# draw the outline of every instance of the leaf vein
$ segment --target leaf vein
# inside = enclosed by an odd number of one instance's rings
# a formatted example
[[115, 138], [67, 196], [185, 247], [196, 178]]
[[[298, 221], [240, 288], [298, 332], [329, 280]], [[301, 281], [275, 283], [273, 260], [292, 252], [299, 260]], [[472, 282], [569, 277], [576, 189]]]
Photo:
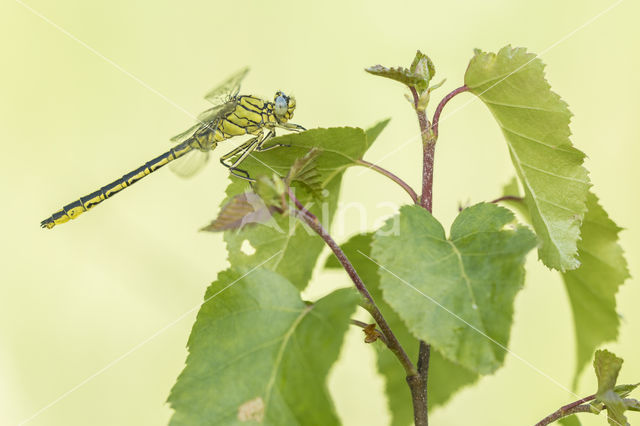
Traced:
[[579, 183], [586, 185], [588, 185], [588, 181], [575, 178], [571, 177], [557, 174], [547, 170], [542, 169], [527, 163], [523, 162], [521, 162], [522, 166], [529, 168], [529, 169], [537, 171], [541, 173], [556, 177], [561, 179]]

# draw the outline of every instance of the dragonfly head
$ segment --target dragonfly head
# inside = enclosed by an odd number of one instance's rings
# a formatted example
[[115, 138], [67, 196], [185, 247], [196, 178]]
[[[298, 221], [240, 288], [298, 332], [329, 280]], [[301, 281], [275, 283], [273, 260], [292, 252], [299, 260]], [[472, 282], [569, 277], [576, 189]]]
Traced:
[[296, 102], [294, 97], [285, 95], [283, 92], [279, 91], [275, 95], [274, 100], [275, 108], [274, 106], [275, 115], [279, 122], [286, 122], [291, 119], [296, 106]]

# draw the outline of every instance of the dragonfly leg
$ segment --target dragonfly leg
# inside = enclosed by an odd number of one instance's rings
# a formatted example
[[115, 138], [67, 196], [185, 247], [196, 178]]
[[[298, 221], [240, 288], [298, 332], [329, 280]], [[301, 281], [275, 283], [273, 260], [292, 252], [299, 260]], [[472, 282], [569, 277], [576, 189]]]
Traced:
[[245, 180], [251, 183], [255, 182], [255, 179], [251, 178], [248, 172], [242, 169], [236, 168], [230, 168], [229, 170], [232, 175], [243, 180]]
[[228, 160], [235, 156], [239, 153], [245, 150], [252, 144], [256, 142], [260, 137], [255, 137], [243, 143], [231, 151], [223, 155], [220, 159], [220, 163], [229, 169], [235, 165], [235, 162], [228, 164], [227, 161]]
[[[248, 172], [237, 167], [237, 166], [241, 164], [262, 141], [262, 135], [251, 139], [220, 158], [221, 164], [228, 168], [231, 174], [237, 177], [250, 182], [254, 182], [255, 180], [251, 178]], [[225, 162], [236, 155], [241, 152], [241, 155], [230, 164]]]
[[307, 129], [300, 125], [292, 123], [286, 122], [284, 123], [279, 123], [275, 124], [275, 126], [281, 128], [292, 131], [303, 131], [307, 130]]
[[268, 151], [275, 148], [282, 147], [290, 147], [290, 145], [278, 143], [267, 147], [264, 147], [265, 142], [275, 136], [275, 129], [270, 129], [266, 136], [262, 139], [258, 145], [256, 146], [255, 151], [259, 152], [263, 152]]

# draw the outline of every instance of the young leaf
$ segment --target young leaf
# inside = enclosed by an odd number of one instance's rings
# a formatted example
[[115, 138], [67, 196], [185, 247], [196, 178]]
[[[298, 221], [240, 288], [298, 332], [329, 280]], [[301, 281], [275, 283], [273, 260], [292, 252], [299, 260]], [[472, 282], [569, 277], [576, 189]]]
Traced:
[[419, 94], [425, 92], [428, 88], [429, 83], [435, 74], [435, 67], [433, 63], [429, 57], [418, 50], [414, 59], [410, 67], [410, 71], [414, 73], [423, 77], [422, 81], [417, 84], [416, 88]]
[[596, 394], [596, 402], [604, 403], [607, 409], [609, 423], [613, 426], [624, 426], [628, 425], [627, 420], [623, 413], [626, 409], [623, 399], [614, 390], [618, 375], [624, 360], [605, 350], [596, 351], [593, 364], [598, 382], [598, 390]]
[[418, 50], [416, 55], [409, 69], [402, 67], [385, 67], [381, 65], [376, 65], [365, 69], [365, 71], [375, 75], [392, 79], [402, 83], [410, 87], [415, 87], [418, 93], [424, 93], [428, 88], [429, 82], [435, 74], [435, 68], [429, 57]]
[[391, 79], [402, 83], [410, 87], [414, 87], [423, 82], [423, 76], [414, 73], [409, 69], [402, 67], [387, 67], [380, 65], [375, 65], [365, 69], [365, 71], [371, 74]]
[[624, 401], [626, 409], [632, 411], [640, 412], [640, 401], [639, 401], [635, 399], [630, 399]]
[[593, 364], [597, 379], [598, 379], [598, 389], [596, 397], [610, 390], [610, 391], [614, 392], [614, 390], [619, 372], [623, 363], [623, 360], [607, 350], [596, 350]]
[[563, 271], [577, 268], [579, 264], [577, 257], [577, 245], [581, 220], [586, 210], [586, 196], [590, 184], [586, 170], [582, 165], [585, 154], [571, 146], [569, 125], [571, 114], [566, 105], [551, 89], [544, 77], [544, 65], [536, 56], [523, 49], [506, 46], [496, 54], [477, 51], [471, 61], [465, 75], [465, 83], [487, 106], [497, 121], [505, 137], [513, 164], [525, 191], [528, 208], [532, 218], [534, 229], [543, 242], [539, 250], [539, 258], [549, 267]]
[[493, 204], [482, 203], [463, 210], [452, 224], [450, 237], [446, 238], [444, 230], [438, 221], [426, 210], [418, 206], [403, 206], [398, 217], [390, 219], [374, 238], [372, 257], [380, 266], [381, 286], [385, 300], [398, 313], [414, 336], [430, 343], [448, 359], [480, 374], [493, 373], [503, 362], [511, 328], [514, 297], [523, 285], [525, 255], [537, 245], [535, 235], [525, 227], [510, 225], [515, 218], [511, 211]]
[[[320, 204], [304, 187], [296, 189], [296, 197], [304, 204], [328, 227], [337, 205], [341, 180], [344, 171], [362, 157], [372, 142], [361, 128], [344, 128], [314, 129], [305, 132], [285, 135], [274, 139], [272, 143], [280, 143], [290, 146], [252, 154], [242, 164], [242, 168], [246, 170], [253, 176], [267, 175], [271, 176], [274, 172], [281, 176], [286, 176], [294, 162], [315, 147], [321, 150], [315, 161], [316, 165], [315, 169], [319, 174], [324, 197]], [[276, 258], [264, 266], [279, 273], [291, 281], [299, 289], [305, 288], [309, 280], [316, 261], [324, 245], [323, 241], [314, 233], [305, 229], [300, 221], [290, 216], [274, 217], [278, 227], [261, 225], [225, 233], [230, 263], [235, 267], [252, 267], [263, 262], [276, 254]], [[249, 184], [234, 178], [227, 189], [228, 199], [250, 188]], [[240, 248], [246, 239], [257, 250], [251, 255], [245, 254]]]
[[640, 382], [635, 384], [629, 384], [619, 385], [615, 386], [614, 390], [621, 398], [625, 398], [628, 395], [639, 386], [640, 386]]
[[[368, 259], [371, 255], [371, 246], [373, 235], [369, 233], [354, 236], [347, 242], [341, 245], [342, 249], [360, 275], [394, 333], [412, 360], [416, 361], [418, 356], [419, 342], [409, 331], [395, 311], [384, 301], [380, 287], [380, 281], [377, 265]], [[413, 422], [413, 410], [411, 402], [411, 396], [406, 380], [404, 371], [396, 358], [382, 342], [376, 345], [378, 371], [385, 377], [385, 388], [392, 417], [392, 426], [405, 426]], [[432, 349], [431, 353], [428, 386], [428, 401], [430, 410], [447, 402], [457, 391], [477, 381], [478, 375], [446, 359], [436, 350]], [[342, 268], [336, 257], [332, 256], [327, 259], [325, 267], [330, 268]]]
[[285, 191], [285, 185], [281, 178], [275, 174], [271, 177], [263, 175], [257, 177], [253, 187], [253, 192], [259, 196], [263, 200], [266, 205], [276, 207], [281, 210], [284, 208], [283, 203]]
[[295, 160], [289, 171], [285, 180], [290, 187], [295, 182], [299, 182], [312, 194], [318, 198], [320, 198], [322, 186], [323, 183], [319, 172], [317, 169], [317, 157], [321, 154], [321, 150], [317, 148], [312, 148], [307, 154]]
[[580, 373], [588, 363], [595, 349], [605, 342], [616, 340], [619, 326], [619, 318], [617, 313], [615, 296], [619, 288], [629, 276], [627, 265], [622, 249], [618, 243], [618, 234], [621, 229], [610, 219], [605, 211], [600, 205], [596, 196], [590, 192], [587, 199], [588, 210], [582, 223], [581, 234], [582, 238], [578, 243], [578, 254], [582, 265], [578, 269], [562, 274], [573, 312], [577, 346], [577, 360], [574, 381], [575, 388]]
[[266, 425], [300, 425], [304, 424], [337, 425], [338, 421], [326, 385], [328, 371], [337, 358], [351, 316], [359, 297], [350, 289], [338, 290], [312, 304], [306, 304], [299, 298], [298, 291], [290, 282], [273, 272], [258, 268], [239, 272], [228, 270], [220, 273], [217, 281], [210, 285], [188, 342], [189, 354], [186, 365], [170, 394], [169, 401], [175, 411], [170, 425], [188, 425], [201, 424], [234, 425], [249, 421], [256, 421]]
[[250, 224], [261, 223], [270, 223], [274, 226], [275, 222], [272, 216], [272, 212], [276, 211], [276, 207], [266, 205], [262, 198], [253, 192], [247, 192], [236, 195], [226, 204], [222, 208], [217, 218], [208, 225], [202, 228], [201, 231], [217, 232], [234, 229], [238, 229]]

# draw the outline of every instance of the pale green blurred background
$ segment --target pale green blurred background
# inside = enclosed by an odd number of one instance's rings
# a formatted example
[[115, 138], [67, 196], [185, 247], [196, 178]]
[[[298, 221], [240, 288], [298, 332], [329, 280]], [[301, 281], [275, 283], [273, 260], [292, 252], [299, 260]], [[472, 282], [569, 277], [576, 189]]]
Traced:
[[[542, 54], [550, 84], [569, 104], [575, 115], [572, 126], [574, 144], [586, 152], [595, 191], [614, 220], [627, 229], [620, 236], [633, 274], [639, 270], [640, 236], [638, 182], [640, 91], [638, 87], [640, 8], [637, 1], [486, 0], [481, 2], [423, 1], [404, 6], [382, 1], [273, 2], [149, 1], [27, 1], [39, 16], [17, 1], [5, 0], [0, 4], [0, 138], [4, 160], [0, 179], [2, 234], [0, 302], [0, 424], [17, 424], [46, 407], [29, 425], [154, 425], [166, 423], [171, 413], [164, 401], [186, 358], [185, 344], [206, 286], [226, 264], [222, 236], [196, 232], [214, 216], [227, 182], [226, 171], [217, 165], [218, 150], [207, 170], [191, 180], [181, 180], [165, 169], [73, 222], [50, 231], [39, 229], [39, 222], [61, 206], [100, 187], [166, 150], [169, 138], [192, 124], [191, 116], [206, 107], [201, 95], [230, 73], [247, 64], [253, 68], [242, 91], [271, 97], [278, 88], [295, 93], [299, 104], [294, 121], [309, 128], [346, 125], [364, 127], [390, 115], [393, 120], [366, 158], [397, 172], [414, 185], [419, 181], [419, 145], [416, 140], [388, 157], [389, 153], [416, 135], [417, 126], [399, 84], [365, 74], [363, 68], [372, 64], [407, 65], [418, 48], [429, 54], [437, 66], [437, 79], [448, 78], [437, 99], [460, 84], [474, 47], [495, 51], [508, 43]], [[448, 105], [436, 154], [434, 213], [447, 227], [457, 212], [457, 204], [492, 199], [512, 174], [503, 137], [484, 106], [465, 93]], [[433, 425], [498, 425], [531, 424], [575, 397], [515, 357], [507, 356], [505, 368], [458, 394], [447, 407], [431, 413]], [[525, 289], [517, 296], [511, 350], [561, 384], [570, 386], [574, 365], [574, 337], [567, 297], [557, 274], [537, 265], [533, 253]], [[339, 414], [347, 425], [384, 425], [389, 421], [380, 378], [373, 373], [374, 356], [358, 330], [353, 330], [329, 381]], [[373, 172], [355, 168], [347, 173], [342, 200], [360, 202], [369, 213], [361, 225], [357, 208], [349, 208], [333, 229], [339, 242], [360, 229], [371, 229], [394, 210], [388, 206], [408, 202], [405, 194]], [[606, 346], [625, 359], [620, 382], [640, 381], [640, 293], [637, 280], [629, 280], [617, 296], [623, 318], [619, 342]], [[349, 283], [343, 274], [317, 272], [309, 295], [317, 295]], [[596, 390], [591, 369], [582, 377], [579, 396]], [[585, 424], [604, 424], [604, 417], [594, 419]]]

